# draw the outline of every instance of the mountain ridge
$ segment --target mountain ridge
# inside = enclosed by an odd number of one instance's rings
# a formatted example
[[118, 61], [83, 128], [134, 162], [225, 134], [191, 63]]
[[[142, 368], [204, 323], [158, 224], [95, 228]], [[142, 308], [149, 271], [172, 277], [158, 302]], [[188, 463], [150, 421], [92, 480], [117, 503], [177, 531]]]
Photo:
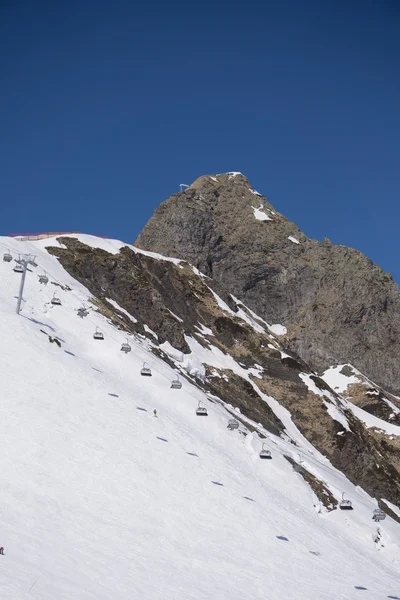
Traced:
[[400, 292], [392, 277], [359, 251], [346, 246], [334, 245], [327, 239], [321, 242], [308, 238], [297, 226], [282, 215], [258, 192], [254, 190], [242, 174], [224, 174], [198, 177], [186, 190], [176, 193], [159, 205], [135, 242], [138, 247], [185, 259], [193, 264], [203, 273], [224, 284], [227, 289], [268, 322], [282, 323], [288, 329], [285, 341], [290, 349], [304, 359], [314, 370], [321, 372], [335, 364], [350, 363], [390, 392], [399, 394], [400, 388], [400, 373], [397, 367], [400, 360]]

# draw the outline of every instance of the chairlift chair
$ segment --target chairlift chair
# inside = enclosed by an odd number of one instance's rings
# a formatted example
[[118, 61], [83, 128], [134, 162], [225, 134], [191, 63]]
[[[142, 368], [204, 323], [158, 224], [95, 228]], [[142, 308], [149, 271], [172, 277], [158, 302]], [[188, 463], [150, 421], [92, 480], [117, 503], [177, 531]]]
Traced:
[[125, 353], [127, 353], [131, 352], [131, 346], [127, 340], [126, 342], [122, 343], [121, 347], [121, 351]]
[[270, 451], [266, 449], [265, 450], [265, 445], [263, 442], [262, 448], [260, 452], [259, 457], [261, 459], [272, 459], [272, 456]]
[[61, 305], [62, 303], [60, 298], [54, 295], [52, 299], [51, 300], [51, 304], [54, 305]]
[[47, 284], [49, 280], [46, 274], [45, 273], [38, 276], [39, 280], [39, 283], [42, 284], [47, 285]]
[[199, 402], [198, 407], [196, 410], [196, 415], [199, 416], [208, 416], [207, 408], [200, 403], [202, 402]]
[[152, 373], [150, 367], [146, 364], [148, 363], [143, 363], [143, 366], [140, 373], [141, 373], [141, 376], [152, 376]]
[[19, 273], [23, 273], [23, 268], [21, 264], [17, 263], [17, 265], [16, 263], [13, 269], [14, 272]]
[[385, 519], [386, 517], [386, 515], [384, 511], [378, 508], [379, 509], [374, 509], [373, 513], [373, 517], [372, 517], [374, 521], [378, 522]]
[[342, 499], [339, 504], [340, 511], [341, 510], [353, 510], [352, 503], [351, 501], [344, 498], [344, 492], [342, 495]]
[[234, 419], [230, 419], [228, 422], [227, 428], [231, 430], [234, 430], [239, 428], [239, 423], [238, 421]]
[[96, 331], [94, 332], [93, 337], [96, 340], [104, 340], [104, 335], [96, 326]]
[[4, 252], [3, 259], [3, 261], [7, 262], [11, 262], [12, 260], [12, 256], [8, 250], [5, 254]]
[[182, 384], [179, 378], [179, 376], [177, 376], [176, 379], [173, 379], [170, 386], [171, 389], [180, 389], [182, 388]]

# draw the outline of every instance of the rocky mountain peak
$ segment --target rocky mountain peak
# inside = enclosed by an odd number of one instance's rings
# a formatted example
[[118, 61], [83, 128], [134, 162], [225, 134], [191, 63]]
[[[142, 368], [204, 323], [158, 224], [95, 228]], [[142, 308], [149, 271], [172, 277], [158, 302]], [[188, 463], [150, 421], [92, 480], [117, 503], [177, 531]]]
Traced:
[[[260, 204], [272, 210], [273, 208], [260, 193], [253, 188], [246, 177], [242, 174], [237, 172], [226, 173], [213, 175], [205, 175], [198, 178], [185, 190], [179, 194], [182, 202], [189, 198], [187, 197], [215, 205], [221, 205], [220, 210], [236, 209], [232, 214], [232, 220], [236, 220], [240, 216], [247, 214], [253, 216], [252, 208], [258, 208]], [[250, 207], [250, 212], [244, 211]]]
[[189, 187], [197, 189], [200, 188], [205, 188], [211, 186], [217, 187], [227, 185], [239, 186], [243, 185], [249, 187], [250, 185], [248, 179], [242, 173], [236, 172], [228, 172], [223, 174], [205, 175], [201, 176], [194, 181]]
[[205, 274], [224, 284], [229, 291], [270, 323], [280, 323], [286, 326], [285, 344], [316, 370], [321, 372], [333, 364], [350, 363], [386, 389], [394, 393], [400, 393], [400, 293], [392, 278], [363, 254], [351, 248], [335, 245], [329, 240], [322, 242], [309, 239], [298, 227], [276, 211], [266, 198], [256, 191], [242, 174], [227, 173], [200, 177], [184, 191], [174, 194], [157, 208], [135, 243], [140, 248], [187, 260]]
[[[258, 192], [251, 186], [247, 178], [240, 173], [227, 173], [216, 175], [207, 175], [199, 177], [185, 190], [172, 195], [168, 200], [160, 204], [152, 218], [141, 233], [135, 243], [139, 247], [145, 249], [155, 247], [162, 254], [187, 260], [196, 266], [206, 275], [215, 276], [214, 269], [216, 261], [222, 268], [226, 252], [234, 248], [247, 253], [249, 232], [251, 232], [252, 244], [257, 252], [263, 250], [270, 234], [267, 226], [268, 222], [274, 222], [274, 229], [285, 245], [290, 235], [292, 244], [299, 244], [299, 239], [306, 241], [306, 237], [296, 226], [274, 210], [273, 206]], [[240, 292], [240, 287], [236, 286], [233, 292]], [[163, 236], [158, 235], [161, 227], [163, 231]]]

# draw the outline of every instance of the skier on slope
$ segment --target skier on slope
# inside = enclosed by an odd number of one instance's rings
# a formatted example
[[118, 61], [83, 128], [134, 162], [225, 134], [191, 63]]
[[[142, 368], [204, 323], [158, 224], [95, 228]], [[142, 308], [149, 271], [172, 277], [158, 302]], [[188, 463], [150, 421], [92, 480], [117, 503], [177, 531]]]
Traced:
[[4, 555], [4, 548], [2, 547], [0, 547], [0, 555]]
[[153, 416], [155, 417], [159, 416], [157, 415], [157, 411], [155, 408], [153, 411]]

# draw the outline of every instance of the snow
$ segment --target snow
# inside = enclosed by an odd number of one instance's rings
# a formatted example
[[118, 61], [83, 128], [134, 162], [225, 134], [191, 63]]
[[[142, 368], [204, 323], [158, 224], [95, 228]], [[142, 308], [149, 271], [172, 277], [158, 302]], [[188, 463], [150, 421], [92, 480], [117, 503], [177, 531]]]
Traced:
[[206, 275], [200, 272], [197, 268], [192, 265], [191, 267], [194, 273], [198, 276], [204, 279], [210, 279]]
[[[340, 394], [346, 391], [349, 385], [355, 383], [359, 383], [363, 380], [356, 374], [358, 373], [355, 368], [350, 365], [340, 364], [342, 365], [333, 366], [326, 370], [321, 376], [321, 377], [329, 386]], [[350, 367], [353, 371], [355, 375], [347, 376], [339, 372], [344, 368], [344, 366]]]
[[254, 195], [262, 197], [262, 194], [255, 190], [256, 189], [249, 188], [249, 191]]
[[389, 435], [400, 436], [400, 426], [395, 425], [381, 419], [365, 411], [359, 407], [355, 405], [350, 402], [346, 402], [346, 407], [350, 409], [357, 418], [361, 421], [369, 428], [375, 428]]
[[[119, 351], [126, 336], [97, 312], [79, 320], [75, 309], [90, 302], [90, 292], [65, 272], [56, 259], [44, 250], [49, 241], [27, 243], [0, 237], [0, 243], [14, 251], [37, 253], [38, 271], [46, 270], [52, 280], [71, 286], [71, 292], [39, 284], [35, 272], [27, 275], [22, 316], [15, 315], [15, 298], [21, 277], [12, 271], [12, 264], [0, 262], [0, 343], [2, 362], [0, 385], [0, 484], [1, 488], [0, 541], [6, 555], [0, 558], [0, 597], [9, 600], [100, 600], [137, 598], [149, 600], [262, 599], [308, 600], [357, 599], [360, 593], [354, 586], [366, 586], [368, 598], [382, 598], [397, 594], [400, 572], [399, 525], [388, 517], [380, 526], [383, 543], [378, 553], [372, 539], [375, 528], [370, 515], [377, 504], [329, 464], [298, 431], [287, 412], [277, 401], [255, 389], [282, 419], [296, 446], [288, 439], [272, 436], [242, 415], [240, 419], [267, 435], [266, 446], [274, 454], [271, 462], [257, 459], [262, 444], [256, 433], [229, 432], [226, 426], [230, 415], [221, 404], [209, 401], [201, 390], [184, 378], [182, 390], [169, 389], [177, 371], [149, 352], [150, 342], [131, 335], [132, 352], [127, 356]], [[349, 515], [339, 511], [317, 514], [310, 488], [292, 469], [283, 454], [302, 456], [303, 464], [321, 477], [338, 498], [344, 491], [356, 509]], [[208, 350], [190, 338], [191, 355], [184, 355], [166, 342], [160, 346], [180, 367], [204, 369], [203, 361], [224, 364], [247, 378], [248, 372], [216, 348]], [[201, 400], [210, 412], [206, 419], [197, 418], [194, 411]], [[48, 304], [55, 289], [64, 303], [59, 308]], [[153, 377], [139, 376], [143, 362], [150, 363]], [[51, 343], [41, 329], [63, 340], [61, 348]], [[105, 341], [95, 341], [92, 336], [96, 325], [104, 332]], [[119, 245], [110, 241], [111, 253]], [[159, 418], [151, 416], [155, 407]]]
[[187, 356], [191, 356], [196, 357], [200, 364], [204, 365], [205, 364], [215, 367], [221, 370], [231, 370], [247, 379], [247, 370], [239, 365], [232, 356], [225, 354], [217, 347], [211, 344], [206, 347], [202, 345], [195, 339], [190, 336], [185, 336], [185, 339], [191, 351], [191, 355], [184, 355]]
[[234, 296], [231, 294], [236, 303], [242, 305], [246, 310], [253, 318], [255, 320], [265, 324], [266, 327], [269, 328], [269, 326], [267, 322], [258, 315], [242, 302]]
[[243, 309], [239, 307], [237, 313], [235, 313], [237, 317], [241, 319], [250, 325], [256, 332], [261, 333], [265, 333], [265, 330], [257, 321], [247, 314]]
[[[379, 391], [375, 388], [375, 384], [365, 376], [361, 372], [351, 365], [338, 365], [335, 367], [331, 367], [321, 375], [321, 378], [333, 389], [338, 393], [341, 394], [347, 390], [349, 385], [356, 383], [361, 383], [371, 389], [366, 390], [366, 396], [379, 396]], [[387, 404], [392, 411], [394, 416], [400, 412], [398, 407], [386, 397], [382, 397], [382, 401]], [[352, 369], [353, 375], [348, 377], [340, 372], [344, 366], [347, 366]], [[382, 422], [380, 424], [370, 425], [384, 429]], [[363, 421], [368, 420], [368, 416], [365, 416]], [[352, 408], [353, 406], [349, 401], [349, 407]]]
[[192, 354], [185, 354], [180, 351], [176, 349], [167, 341], [159, 346], [177, 365], [186, 372], [192, 377], [196, 377], [205, 378], [205, 369], [203, 364], [196, 355]]
[[248, 375], [250, 375], [250, 374], [259, 379], [262, 379], [262, 374], [264, 370], [262, 366], [255, 364], [254, 367], [248, 369]]
[[301, 243], [297, 240], [298, 239], [292, 236], [288, 236], [288, 239], [292, 242], [296, 244], [300, 244]]
[[[351, 365], [339, 365], [335, 367], [331, 367], [321, 375], [321, 378], [332, 388], [340, 394], [347, 390], [350, 384], [361, 383], [369, 387], [375, 388], [373, 382], [368, 379], [359, 371]], [[400, 427], [389, 423], [371, 414], [347, 400], [343, 399], [343, 404], [352, 411], [354, 415], [358, 418], [369, 428], [375, 428], [386, 434], [391, 435], [400, 436]], [[391, 408], [394, 414], [398, 414], [399, 410], [389, 399], [383, 398], [382, 400]], [[348, 377], [340, 372], [344, 366], [350, 367], [354, 374]], [[374, 389], [371, 391], [367, 391], [368, 396], [380, 394]]]
[[[170, 262], [179, 265], [182, 260], [170, 257], [166, 257], [160, 254], [143, 250], [118, 240], [114, 240], [96, 237], [96, 236], [85, 234], [68, 234], [64, 236], [61, 235], [34, 242], [29, 242], [36, 249], [44, 249], [51, 246], [57, 246], [57, 239], [62, 239], [62, 237], [67, 237], [74, 238], [87, 245], [93, 248], [101, 249], [111, 254], [118, 254], [122, 248], [126, 246], [136, 253], [158, 260]], [[20, 242], [21, 246], [23, 243], [27, 244], [28, 242]], [[22, 252], [25, 251], [21, 249], [16, 252]]]
[[254, 207], [253, 208], [254, 217], [258, 220], [261, 221], [271, 221], [272, 219], [260, 209], [263, 209], [263, 205], [261, 204], [258, 208]]
[[387, 500], [386, 499], [382, 499], [385, 504], [400, 518], [400, 508], [393, 504]]
[[143, 325], [143, 326], [146, 332], [150, 334], [157, 339], [158, 339], [158, 335], [146, 324]]
[[194, 326], [202, 333], [200, 334], [207, 335], [214, 336], [214, 335], [211, 329], [205, 326], [205, 325], [201, 323], [200, 322], [198, 326]]
[[345, 430], [351, 432], [351, 429], [345, 416], [339, 409], [339, 408], [330, 402], [324, 401], [324, 405], [326, 406], [328, 413], [331, 417], [332, 419], [337, 421], [338, 422], [343, 426]]
[[309, 374], [303, 373], [299, 374], [300, 379], [304, 382], [310, 391], [316, 395], [324, 398], [324, 405], [327, 409], [328, 413], [331, 417], [333, 419], [340, 423], [347, 431], [351, 432], [351, 429], [349, 425], [345, 415], [339, 408], [337, 404], [334, 396], [327, 390], [320, 390], [315, 383]]
[[217, 178], [213, 176], [210, 176], [210, 177], [213, 181], [218, 182]]
[[[265, 329], [258, 323], [256, 319], [265, 322], [259, 318], [239, 300], [231, 294], [231, 296], [235, 302], [238, 306], [238, 311], [234, 312], [209, 286], [207, 286], [210, 291], [213, 295], [219, 307], [233, 317], [240, 319], [245, 322], [253, 328], [256, 332], [261, 333], [265, 333]], [[246, 310], [246, 311], [241, 308], [242, 305]], [[250, 315], [246, 312], [247, 310], [250, 314]]]
[[229, 178], [239, 176], [237, 175], [242, 175], [242, 173], [240, 172], [227, 172], [227, 173], [229, 176]]
[[178, 321], [183, 323], [183, 319], [182, 319], [174, 313], [169, 309], [167, 309], [174, 318]]
[[400, 413], [400, 409], [388, 399], [387, 398], [383, 398], [383, 401], [392, 409], [394, 416]]
[[274, 334], [279, 336], [286, 335], [287, 331], [287, 328], [284, 326], [280, 324], [274, 324], [269, 326], [269, 330]]
[[307, 373], [301, 373], [300, 372], [299, 377], [308, 388], [311, 392], [318, 396], [324, 397], [324, 392], [317, 387], [315, 383], [311, 377], [311, 374]]
[[184, 361], [184, 354], [180, 351], [176, 349], [167, 341], [159, 345], [159, 348], [163, 351], [174, 361], [175, 361], [179, 363], [183, 363]]
[[227, 305], [225, 301], [224, 301], [208, 286], [207, 286], [210, 291], [214, 297], [219, 307], [224, 311], [228, 313], [232, 316], [236, 316], [236, 313]]
[[136, 318], [134, 317], [127, 311], [123, 308], [119, 306], [117, 302], [111, 299], [107, 298], [106, 297], [106, 301], [110, 304], [120, 312], [126, 315], [133, 323], [137, 323], [138, 322]]
[[211, 377], [214, 377], [221, 378], [221, 376], [216, 370], [212, 370], [210, 374]]
[[238, 298], [231, 294], [232, 298], [238, 307], [238, 312], [234, 313], [236, 317], [240, 318], [244, 321], [248, 323], [256, 332], [261, 333], [266, 333], [265, 328], [260, 325], [259, 321], [264, 322], [267, 326], [267, 324], [245, 305]]

